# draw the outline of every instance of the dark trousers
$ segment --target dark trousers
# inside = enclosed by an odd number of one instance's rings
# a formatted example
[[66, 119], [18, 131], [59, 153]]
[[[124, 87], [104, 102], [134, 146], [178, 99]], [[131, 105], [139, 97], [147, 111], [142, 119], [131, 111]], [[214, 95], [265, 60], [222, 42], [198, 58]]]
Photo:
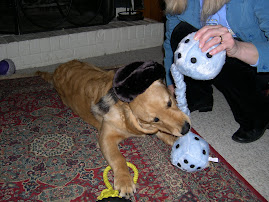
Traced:
[[[233, 113], [235, 120], [243, 127], [247, 129], [251, 129], [269, 122], [269, 97], [264, 95], [263, 90], [268, 89], [269, 73], [257, 73], [257, 69], [235, 58], [226, 57], [226, 61], [221, 71], [217, 77], [212, 80], [206, 81], [195, 80], [185, 76], [184, 78], [187, 88], [186, 93], [187, 101], [189, 106], [193, 105], [197, 101], [203, 100], [206, 102], [213, 99], [213, 90], [212, 85], [214, 85], [217, 89], [223, 93]], [[174, 53], [180, 41], [189, 33], [197, 31], [197, 29], [185, 22], [181, 22], [173, 31], [171, 38], [171, 46]]]

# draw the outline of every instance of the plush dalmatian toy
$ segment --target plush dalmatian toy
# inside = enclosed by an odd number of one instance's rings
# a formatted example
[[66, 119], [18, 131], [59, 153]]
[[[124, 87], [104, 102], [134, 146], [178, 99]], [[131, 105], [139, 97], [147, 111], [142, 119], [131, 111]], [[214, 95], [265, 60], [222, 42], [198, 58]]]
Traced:
[[[184, 81], [184, 75], [192, 78], [198, 80], [209, 80], [214, 78], [218, 75], [222, 68], [225, 62], [226, 55], [226, 51], [219, 52], [213, 56], [209, 54], [210, 51], [219, 45], [212, 46], [206, 53], [203, 53], [199, 47], [199, 41], [194, 40], [195, 31], [182, 39], [178, 46], [178, 47], [174, 54], [174, 62], [171, 67], [171, 72], [176, 85], [175, 93], [177, 102], [177, 106], [186, 114], [189, 116], [190, 112], [187, 105], [186, 94], [186, 85]], [[201, 170], [205, 168], [208, 164], [208, 161], [218, 161], [216, 159], [209, 157], [209, 146], [207, 142], [196, 134], [189, 132], [184, 136], [178, 139], [173, 145], [172, 150], [171, 156], [172, 164], [176, 166], [185, 171], [191, 172]]]

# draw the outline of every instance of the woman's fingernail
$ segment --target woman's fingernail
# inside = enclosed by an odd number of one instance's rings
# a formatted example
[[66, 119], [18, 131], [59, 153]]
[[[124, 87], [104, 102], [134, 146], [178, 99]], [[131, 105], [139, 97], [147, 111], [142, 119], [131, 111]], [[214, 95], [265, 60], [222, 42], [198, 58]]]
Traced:
[[197, 41], [198, 39], [197, 35], [194, 39], [195, 40]]

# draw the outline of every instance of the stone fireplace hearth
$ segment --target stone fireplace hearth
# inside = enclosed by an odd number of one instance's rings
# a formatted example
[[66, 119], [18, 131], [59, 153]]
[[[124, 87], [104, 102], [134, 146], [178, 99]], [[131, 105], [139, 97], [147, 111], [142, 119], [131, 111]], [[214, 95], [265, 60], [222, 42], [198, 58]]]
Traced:
[[[114, 0], [98, 0], [94, 1], [84, 0], [4, 0], [0, 2], [0, 10], [2, 14], [0, 21], [4, 21], [7, 23], [0, 23], [0, 60], [7, 58], [12, 60], [15, 64], [17, 70], [29, 68], [46, 66], [60, 63], [75, 59], [81, 59], [134, 50], [154, 47], [162, 45], [164, 38], [164, 24], [150, 19], [139, 20], [135, 21], [119, 21], [115, 15], [126, 8], [119, 8], [115, 9]], [[8, 21], [8, 17], [14, 19], [14, 11], [19, 15], [19, 26], [13, 20]], [[12, 26], [18, 32], [8, 32]], [[73, 2], [71, 9], [68, 5]]]
[[12, 34], [6, 35], [0, 34], [0, 60], [7, 58], [13, 60], [17, 70], [35, 67], [40, 67], [65, 62], [74, 59], [82, 59], [116, 53], [161, 46], [164, 39], [164, 23], [158, 22], [150, 19], [146, 19], [137, 21], [118, 21], [115, 17], [112, 21], [105, 25], [98, 25], [92, 26], [58, 30], [46, 32], [30, 33], [29, 34], [17, 35]]

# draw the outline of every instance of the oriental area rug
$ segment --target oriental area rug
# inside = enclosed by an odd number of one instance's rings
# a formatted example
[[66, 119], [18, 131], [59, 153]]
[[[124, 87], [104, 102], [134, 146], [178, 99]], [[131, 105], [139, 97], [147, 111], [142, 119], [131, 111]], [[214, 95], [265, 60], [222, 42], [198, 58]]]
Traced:
[[[32, 201], [36, 202], [51, 201], [96, 201], [102, 190], [106, 188], [103, 178], [103, 172], [107, 165], [97, 144], [97, 137], [98, 133], [96, 129], [82, 120], [63, 104], [54, 88], [39, 77], [0, 80], [0, 161], [1, 165], [0, 174], [0, 201]], [[205, 170], [193, 173], [187, 173], [173, 166], [170, 161], [171, 148], [152, 135], [145, 138], [137, 138], [129, 139], [119, 146], [120, 150], [127, 160], [137, 166], [139, 174], [137, 191], [131, 201], [155, 201], [264, 201], [266, 200], [211, 147], [210, 156], [219, 158], [219, 163], [212, 163]], [[108, 177], [111, 184], [113, 181], [113, 174], [111, 170]]]

